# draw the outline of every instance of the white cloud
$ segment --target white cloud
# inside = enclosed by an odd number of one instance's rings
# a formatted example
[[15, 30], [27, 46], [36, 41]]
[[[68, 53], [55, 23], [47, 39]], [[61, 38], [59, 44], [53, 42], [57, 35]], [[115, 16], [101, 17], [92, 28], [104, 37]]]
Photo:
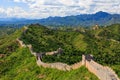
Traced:
[[1, 19], [4, 15], [4, 17], [7, 15], [3, 13], [6, 11], [2, 8], [0, 8], [0, 17]]
[[93, 10], [95, 12], [100, 11], [104, 11], [112, 13], [119, 13], [120, 15], [120, 10], [119, 12], [120, 8], [120, 1], [118, 0], [113, 0], [115, 1], [111, 0], [109, 0], [103, 1], [105, 0], [101, 0], [97, 1], [99, 0], [94, 0], [94, 4], [93, 5], [95, 6]]
[[28, 13], [21, 8], [19, 7], [16, 7], [12, 8], [7, 8], [6, 13], [8, 17], [13, 17], [11, 16], [20, 17], [24, 17], [28, 16]]
[[20, 0], [14, 0], [14, 2], [20, 2]]
[[13, 1], [16, 3], [20, 3], [19, 4], [25, 3], [28, 7], [28, 9], [27, 10], [22, 8], [22, 7], [19, 6], [19, 7], [10, 8], [4, 9], [5, 8], [0, 8], [0, 14], [6, 13], [7, 17], [11, 17], [13, 16], [17, 17], [34, 18], [43, 18], [51, 16], [62, 16], [73, 15], [77, 15], [83, 13], [94, 13], [98, 11], [104, 11], [112, 13], [120, 13], [120, 0], [10, 0]]
[[38, 1], [36, 0], [12, 0], [15, 2], [21, 2], [28, 3]]
[[5, 10], [2, 8], [0, 8], [0, 13], [4, 13]]
[[23, 17], [27, 17], [25, 18], [29, 17], [29, 14], [20, 7], [13, 7], [15, 8], [11, 8], [3, 9], [5, 8], [0, 8], [0, 17], [3, 17], [4, 14], [4, 17], [16, 17], [20, 18]]
[[68, 0], [70, 1], [66, 0], [59, 0], [60, 2], [61, 3], [65, 5], [66, 6], [75, 5], [76, 2], [73, 0]]

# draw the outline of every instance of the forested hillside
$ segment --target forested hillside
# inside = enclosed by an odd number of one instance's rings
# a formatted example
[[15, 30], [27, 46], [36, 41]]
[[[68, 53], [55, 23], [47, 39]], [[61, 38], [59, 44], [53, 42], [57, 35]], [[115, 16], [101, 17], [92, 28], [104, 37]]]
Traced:
[[3, 26], [5, 27], [0, 26], [0, 37], [4, 37], [11, 34], [15, 32], [15, 30], [19, 29], [17, 28], [13, 27], [15, 28], [11, 27], [7, 27]]
[[41, 25], [37, 24], [31, 25], [29, 25], [27, 30], [25, 31], [22, 29], [15, 32], [3, 38], [0, 38], [0, 79], [3, 80], [11, 80], [16, 79], [29, 80], [27, 79], [36, 80], [40, 80], [38, 79], [47, 80], [71, 80], [69, 79], [76, 80], [97, 80], [96, 76], [90, 73], [84, 66], [76, 70], [73, 70], [69, 72], [60, 71], [55, 69], [51, 69], [40, 67], [37, 66], [35, 58], [30, 52], [28, 48], [19, 48], [19, 46], [17, 42], [16, 41], [17, 38], [19, 38], [26, 44], [30, 44], [33, 46], [33, 50], [37, 53], [54, 51], [60, 48], [63, 50], [63, 53], [59, 55], [47, 56], [43, 56], [43, 61], [48, 63], [55, 62], [63, 62], [68, 64], [72, 64], [81, 61], [81, 55], [84, 54], [91, 54], [94, 56], [94, 60], [103, 65], [105, 65], [109, 66], [114, 69], [118, 76], [120, 77], [120, 28], [120, 24], [115, 24], [110, 26], [102, 27], [98, 27], [97, 29], [93, 29], [94, 27], [90, 29], [86, 29], [80, 28], [74, 29], [76, 28], [67, 29], [61, 30], [63, 29], [51, 29]]
[[[59, 70], [46, 68], [40, 67], [37, 66], [35, 57], [31, 54], [28, 48], [19, 48], [19, 46], [17, 42], [16, 43], [16, 39], [20, 37], [22, 32], [23, 32], [23, 29], [19, 30], [18, 30], [14, 33], [1, 39], [0, 40], [0, 80], [30, 80], [28, 79], [35, 80], [71, 80], [69, 79], [76, 80], [98, 80], [98, 78], [87, 70], [85, 67], [82, 67], [79, 69], [68, 72], [60, 71]], [[40, 30], [39, 28], [38, 32]]]
[[[113, 66], [113, 67], [117, 72], [120, 75], [119, 71], [120, 63], [120, 26], [119, 24], [114, 24], [116, 25], [113, 25], [105, 27], [100, 27], [97, 29], [96, 30], [92, 29], [86, 29], [84, 30], [85, 32], [78, 30], [63, 30], [65, 31], [59, 30], [53, 30], [43, 27], [45, 26], [36, 25], [32, 26], [34, 25], [29, 26], [29, 28], [26, 32], [26, 33], [22, 35], [21, 39], [27, 44], [32, 44], [33, 48], [34, 51], [39, 52], [43, 52], [54, 51], [58, 49], [58, 48], [62, 48], [63, 50], [63, 54], [59, 55], [51, 56], [45, 56], [43, 57], [43, 61], [48, 62], [59, 62], [57, 61], [64, 62], [70, 64], [72, 64], [81, 60], [81, 55], [84, 54], [92, 54], [94, 57], [95, 61], [96, 61], [101, 64], [106, 65]], [[115, 66], [117, 67], [114, 67]]]

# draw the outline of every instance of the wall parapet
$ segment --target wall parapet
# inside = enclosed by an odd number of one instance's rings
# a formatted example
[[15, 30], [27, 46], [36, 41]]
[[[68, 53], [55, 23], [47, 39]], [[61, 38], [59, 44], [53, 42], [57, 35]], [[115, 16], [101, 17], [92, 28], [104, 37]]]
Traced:
[[83, 57], [85, 58], [82, 58], [86, 60], [84, 60], [85, 62], [84, 61], [86, 68], [88, 68], [89, 71], [93, 73], [101, 80], [120, 80], [116, 74], [111, 68], [104, 66], [103, 66], [100, 64], [96, 62], [92, 59], [92, 56], [91, 58], [89, 54], [89, 58], [87, 55], [87, 58], [84, 54]]
[[[120, 80], [116, 74], [111, 68], [104, 66], [102, 66], [102, 65], [98, 63], [93, 60], [93, 56], [91, 55], [82, 55], [82, 61], [79, 62], [72, 65], [70, 65], [63, 63], [59, 62], [53, 63], [46, 63], [42, 62], [42, 55], [46, 53], [37, 53], [32, 50], [32, 45], [25, 45], [21, 40], [17, 39], [18, 43], [22, 46], [20, 47], [28, 47], [32, 55], [33, 53], [34, 57], [35, 55], [37, 59], [37, 65], [40, 66], [44, 67], [45, 68], [54, 68], [59, 70], [68, 71], [80, 68], [83, 64], [88, 70], [94, 74], [101, 80]], [[53, 54], [49, 53], [51, 54], [45, 54], [48, 55], [55, 55], [52, 53]]]

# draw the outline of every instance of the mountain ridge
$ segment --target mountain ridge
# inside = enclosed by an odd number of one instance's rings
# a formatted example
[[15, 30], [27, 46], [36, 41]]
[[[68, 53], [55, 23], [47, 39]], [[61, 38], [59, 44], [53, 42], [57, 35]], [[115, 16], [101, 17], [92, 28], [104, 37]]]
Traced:
[[92, 26], [97, 24], [102, 26], [109, 25], [113, 24], [120, 23], [120, 14], [111, 14], [106, 12], [100, 11], [94, 14], [84, 14], [76, 15], [61, 17], [57, 16], [55, 17], [51, 17], [40, 19], [33, 19], [17, 18], [9, 18], [11, 19], [7, 18], [9, 19], [5, 18], [7, 19], [3, 18], [0, 18], [0, 25], [9, 24], [17, 24], [15, 25], [20, 24], [18, 25], [22, 24], [22, 26], [25, 25], [37, 23], [48, 26]]

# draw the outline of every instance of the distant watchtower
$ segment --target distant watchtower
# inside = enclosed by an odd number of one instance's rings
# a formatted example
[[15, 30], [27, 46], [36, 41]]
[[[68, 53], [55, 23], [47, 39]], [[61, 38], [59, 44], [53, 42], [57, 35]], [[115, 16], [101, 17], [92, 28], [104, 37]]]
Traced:
[[99, 29], [99, 26], [97, 24], [91, 29], [95, 30]]

